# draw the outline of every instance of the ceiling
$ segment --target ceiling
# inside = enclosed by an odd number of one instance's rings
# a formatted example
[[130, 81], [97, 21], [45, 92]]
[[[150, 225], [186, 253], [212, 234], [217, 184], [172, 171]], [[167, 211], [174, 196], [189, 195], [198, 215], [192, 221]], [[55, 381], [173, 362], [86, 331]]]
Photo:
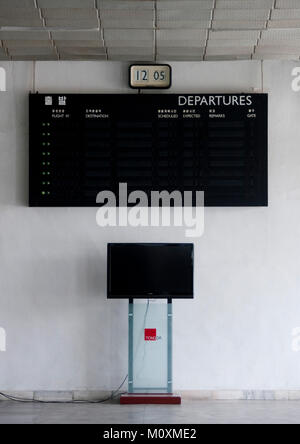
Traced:
[[0, 60], [75, 60], [176, 61], [263, 59], [300, 59], [300, 0], [96, 0], [0, 0]]

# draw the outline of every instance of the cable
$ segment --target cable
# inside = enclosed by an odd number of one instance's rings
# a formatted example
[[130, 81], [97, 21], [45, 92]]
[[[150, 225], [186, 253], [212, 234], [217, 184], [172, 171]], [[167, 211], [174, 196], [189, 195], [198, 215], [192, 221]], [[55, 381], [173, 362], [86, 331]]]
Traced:
[[[82, 400], [60, 401], [48, 401], [17, 397], [6, 394], [7, 393], [0, 392], [0, 395], [9, 400], [18, 402], [45, 403], [53, 404], [57, 403], [66, 404], [66, 403], [70, 404], [81, 403], [93, 404], [105, 402], [113, 399], [118, 395], [120, 390], [124, 384], [128, 377], [128, 374], [127, 374], [120, 385], [116, 390], [112, 391], [111, 395], [109, 397], [99, 400]], [[122, 394], [126, 392], [123, 392], [119, 394]]]
[[[39, 400], [26, 398], [22, 398], [9, 395], [3, 392], [0, 392], [0, 396], [12, 401], [21, 402], [41, 403], [50, 404], [73, 404], [78, 403], [85, 404], [83, 403], [89, 404], [93, 404], [102, 403], [113, 399], [119, 394], [127, 393], [125, 392], [119, 393], [124, 384], [128, 377], [128, 374], [127, 374], [117, 389], [112, 391], [111, 395], [109, 397], [99, 400], [82, 400], [60, 401], [53, 401]], [[150, 302], [149, 298], [148, 300], [144, 316], [142, 331], [143, 332], [145, 328]], [[135, 352], [136, 355], [138, 349], [140, 345], [140, 341], [142, 336], [141, 334]], [[145, 356], [145, 349], [142, 362], [142, 367]]]

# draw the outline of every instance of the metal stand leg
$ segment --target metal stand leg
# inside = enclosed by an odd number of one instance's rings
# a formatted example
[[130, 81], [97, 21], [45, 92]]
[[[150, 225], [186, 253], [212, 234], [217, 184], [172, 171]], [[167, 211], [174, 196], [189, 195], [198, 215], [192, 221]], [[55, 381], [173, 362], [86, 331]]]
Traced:
[[168, 388], [168, 393], [172, 393], [173, 389], [172, 374], [172, 301], [168, 301], [168, 330], [168, 344], [167, 346], [168, 350], [167, 349], [168, 357], [168, 376], [167, 380]]
[[128, 353], [128, 393], [133, 393], [133, 311], [134, 307], [133, 305], [133, 301], [129, 300], [129, 310], [128, 314], [129, 318], [128, 321], [129, 321], [128, 325], [129, 329], [128, 336], [129, 334], [128, 341], [128, 345], [129, 349]]

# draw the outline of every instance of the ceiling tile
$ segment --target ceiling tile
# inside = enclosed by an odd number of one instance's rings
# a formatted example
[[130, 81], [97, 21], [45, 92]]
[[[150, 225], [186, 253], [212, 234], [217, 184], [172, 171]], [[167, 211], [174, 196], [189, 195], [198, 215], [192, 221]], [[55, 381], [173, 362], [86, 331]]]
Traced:
[[4, 18], [0, 16], [0, 27], [23, 27], [38, 28], [42, 28], [43, 26], [43, 22], [39, 17], [35, 18], [19, 17]]
[[108, 60], [115, 61], [125, 61], [135, 63], [133, 62], [138, 63], [142, 61], [148, 62], [152, 62], [154, 61], [154, 57], [152, 54], [151, 56], [145, 55], [136, 56], [135, 52], [134, 54], [129, 55], [124, 55], [120, 54], [116, 55], [112, 55], [108, 57]]
[[119, 1], [111, 0], [97, 0], [97, 5], [100, 10], [105, 9], [138, 9], [154, 9], [154, 1], [150, 1], [126, 0]]
[[76, 19], [93, 19], [97, 17], [97, 9], [81, 8], [48, 8], [46, 9], [42, 9], [42, 13], [43, 17], [50, 19], [67, 19], [71, 20]]
[[27, 47], [19, 48], [21, 47], [17, 47], [13, 48], [9, 48], [9, 55], [12, 56], [21, 56], [40, 55], [51, 55], [55, 56], [56, 55], [55, 50], [53, 47]]
[[0, 10], [4, 9], [15, 8], [19, 8], [21, 3], [23, 9], [34, 9], [35, 7], [34, 0], [0, 0]]
[[104, 39], [107, 45], [115, 47], [120, 46], [120, 47], [129, 46], [136, 46], [138, 47], [143, 46], [152, 46], [154, 39], [154, 32], [151, 30], [129, 29], [104, 29]]
[[298, 9], [276, 9], [272, 11], [271, 16], [271, 20], [291, 19], [295, 19], [300, 18], [300, 8]]
[[208, 55], [248, 55], [250, 56], [254, 49], [254, 47], [252, 46], [238, 47], [236, 46], [232, 47], [228, 46], [224, 47], [208, 47], [206, 51], [207, 56]]
[[49, 35], [47, 31], [42, 30], [42, 31], [12, 31], [1, 31], [0, 29], [0, 39], [3, 40], [47, 40], [49, 39]]
[[105, 19], [124, 20], [132, 19], [139, 20], [153, 20], [154, 18], [154, 11], [152, 10], [129, 9], [128, 9], [126, 10], [104, 10], [100, 11], [100, 16], [101, 20]]
[[264, 45], [260, 44], [256, 49], [256, 53], [277, 54], [299, 54], [300, 56], [300, 45], [295, 45], [292, 41], [290, 45], [274, 44]]
[[98, 28], [99, 27], [99, 23], [97, 18], [93, 18], [95, 19], [78, 19], [74, 20], [60, 19], [46, 19], [45, 22], [46, 27], [51, 28], [67, 29], [90, 30], [88, 29], [94, 30]]
[[300, 38], [300, 29], [270, 29], [266, 30], [262, 31], [261, 41], [266, 40], [264, 41], [272, 40], [270, 41], [277, 40], [292, 40], [296, 39], [299, 40]]
[[261, 20], [263, 21], [251, 20], [242, 20], [244, 21], [237, 20], [231, 21], [233, 20], [214, 20], [212, 23], [212, 29], [217, 30], [260, 30], [264, 28], [266, 28], [267, 21]]
[[75, 61], [73, 60], [84, 61], [103, 61], [107, 60], [107, 59], [106, 55], [100, 54], [83, 55], [81, 54], [78, 55], [74, 54], [60, 54], [59, 60], [68, 60]]
[[3, 40], [3, 46], [10, 48], [24, 48], [28, 47], [32, 48], [35, 47], [39, 48], [44, 47], [51, 47], [51, 41], [49, 40], [27, 40], [21, 39], [23, 40]]
[[257, 43], [252, 40], [246, 39], [241, 40], [231, 39], [225, 39], [223, 40], [208, 40], [207, 45], [209, 47], [217, 47], [215, 48], [221, 47], [225, 47], [229, 46], [231, 47], [235, 46], [236, 48], [243, 47], [248, 47], [253, 46]]
[[206, 61], [222, 61], [243, 60], [249, 60], [249, 55], [237, 54], [235, 55], [206, 55], [204, 59]]
[[169, 62], [176, 61], [200, 61], [204, 60], [202, 55], [174, 55], [171, 54], [167, 55], [163, 55], [157, 56], [156, 61], [164, 62], [169, 61]]
[[187, 7], [189, 10], [193, 10], [195, 11], [201, 9], [203, 10], [208, 9], [208, 10], [213, 8], [214, 2], [213, 0], [161, 0], [157, 0], [157, 9], [160, 10], [164, 10], [181, 9], [183, 12]]
[[228, 9], [245, 9], [249, 10], [256, 9], [269, 9], [273, 7], [273, 1], [275, 0], [216, 0], [216, 8], [219, 9], [223, 9], [221, 8]]
[[268, 28], [283, 28], [281, 29], [288, 28], [300, 28], [300, 19], [297, 19], [293, 20], [281, 20], [269, 21], [268, 24]]
[[40, 54], [36, 54], [34, 55], [17, 55], [10, 57], [13, 59], [11, 60], [20, 61], [32, 61], [34, 60], [43, 61], [58, 60], [58, 58], [57, 54], [53, 55], [46, 55]]
[[38, 19], [40, 16], [39, 11], [38, 9], [30, 8], [24, 9], [26, 8], [20, 7], [16, 7], [2, 8], [0, 5], [0, 17], [3, 18], [27, 18]]
[[300, 4], [299, 0], [277, 0], [276, 3], [276, 8], [284, 8], [282, 9], [288, 8], [295, 9], [300, 8]]
[[207, 36], [207, 31], [205, 30], [183, 29], [178, 29], [180, 30], [174, 29], [166, 30], [157, 30], [157, 39], [161, 41], [176, 40], [184, 40], [188, 41], [197, 40], [205, 40]]
[[284, 60], [296, 60], [298, 61], [300, 59], [299, 54], [292, 55], [282, 54], [266, 54], [260, 53], [262, 54], [254, 54], [252, 57], [252, 59], [257, 60], [273, 60], [277, 59]]
[[102, 40], [100, 31], [84, 31], [78, 30], [80, 31], [75, 30], [77, 31], [52, 31], [51, 34], [53, 39], [56, 40]]
[[54, 40], [54, 42], [56, 46], [67, 47], [84, 47], [82, 48], [91, 47], [103, 47], [103, 41], [101, 40], [63, 40], [57, 39], [59, 40]]
[[38, 7], [41, 8], [90, 8], [94, 8], [95, 4], [94, 0], [37, 0]]
[[211, 20], [212, 16], [212, 11], [210, 10], [202, 10], [187, 9], [182, 9], [162, 10], [157, 12], [157, 16], [158, 20], [168, 21], [179, 20]]
[[57, 51], [58, 51], [60, 55], [72, 55], [72, 54], [77, 56], [82, 55], [105, 55], [106, 53], [105, 48], [103, 47], [65, 47], [57, 46]]
[[138, 47], [140, 48], [134, 47], [107, 47], [108, 56], [109, 55], [130, 55], [135, 54], [135, 56], [139, 56], [143, 55], [152, 56], [153, 54], [153, 48], [145, 47]]
[[105, 20], [101, 20], [101, 25], [103, 28], [110, 29], [120, 29], [118, 28], [127, 29], [153, 29], [153, 20], [137, 20], [133, 19], [125, 20], [103, 19]]
[[243, 40], [251, 40], [256, 41], [259, 37], [259, 32], [254, 30], [234, 30], [214, 31], [215, 30], [211, 31], [209, 35], [209, 39], [214, 40], [232, 39]]
[[204, 21], [202, 20], [176, 20], [172, 21], [170, 20], [166, 21], [158, 20], [158, 28], [161, 29], [172, 29], [176, 28], [187, 29], [207, 29], [210, 27], [211, 21], [209, 20]]
[[190, 47], [186, 48], [180, 47], [161, 47], [163, 48], [158, 48], [157, 54], [163, 56], [171, 55], [186, 56], [200, 56], [204, 54], [205, 48], [206, 47]]
[[267, 20], [269, 17], [269, 9], [253, 9], [249, 10], [245, 9], [216, 9], [214, 13], [214, 19], [217, 20], [250, 20], [248, 19], [257, 20]]

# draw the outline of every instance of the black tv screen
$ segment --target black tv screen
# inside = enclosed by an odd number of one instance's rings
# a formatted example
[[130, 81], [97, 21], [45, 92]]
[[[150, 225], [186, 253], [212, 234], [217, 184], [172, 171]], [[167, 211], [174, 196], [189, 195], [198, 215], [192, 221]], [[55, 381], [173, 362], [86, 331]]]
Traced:
[[108, 279], [107, 288], [107, 294], [108, 298], [193, 298], [193, 244], [135, 243], [115, 243], [108, 245], [107, 272]]

